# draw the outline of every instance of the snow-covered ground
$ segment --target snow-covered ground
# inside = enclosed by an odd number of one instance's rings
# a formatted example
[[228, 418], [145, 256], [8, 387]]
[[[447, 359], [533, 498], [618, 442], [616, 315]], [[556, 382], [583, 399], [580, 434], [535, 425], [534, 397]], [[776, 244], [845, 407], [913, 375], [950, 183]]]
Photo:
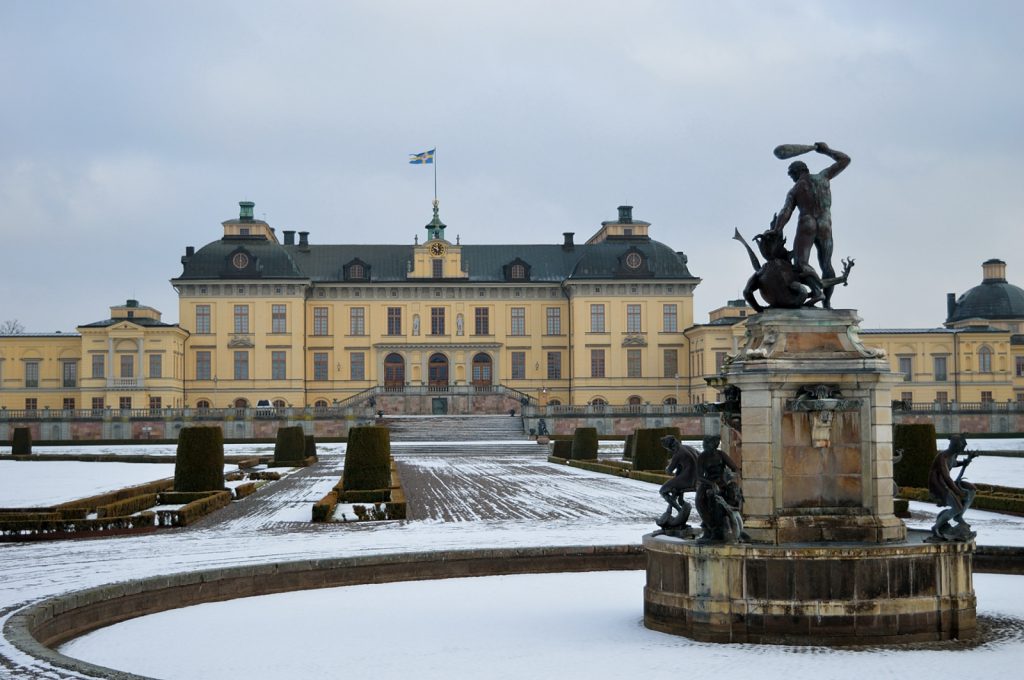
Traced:
[[[342, 668], [353, 677], [437, 679], [466, 678], [516, 679], [527, 678], [676, 678], [687, 675], [766, 680], [812, 676], [832, 680], [890, 677], [977, 677], [981, 668], [988, 677], [1016, 677], [1024, 657], [1021, 629], [1011, 638], [963, 650], [890, 650], [872, 652], [818, 648], [706, 644], [648, 630], [642, 626], [643, 571], [507, 576], [371, 585], [291, 593], [200, 605], [136, 619], [91, 633], [62, 647], [61, 652], [96, 663], [167, 680], [191, 680], [202, 677], [243, 677], [251, 680], [332, 677]], [[983, 614], [1024, 619], [1024, 590], [1021, 577], [978, 574], [974, 583]], [[252, 648], [252, 630], [273, 631], [273, 653], [231, 653]], [[310, 631], [333, 631], [320, 636]]]
[[[533, 455], [401, 456], [399, 461], [402, 478], [416, 481], [417, 516], [410, 521], [311, 525], [310, 506], [340, 477], [343, 454], [321, 448], [321, 462], [232, 506], [230, 519], [204, 521], [199, 526], [141, 535], [83, 540], [0, 545], [0, 627], [16, 609], [46, 597], [125, 580], [234, 565], [405, 552], [485, 548], [637, 544], [664, 508], [654, 485], [547, 463], [542, 452]], [[508, 677], [515, 676], [620, 677], [637, 674], [660, 678], [717, 667], [751, 675], [764, 668], [770, 679], [808, 668], [826, 678], [865, 668], [884, 675], [897, 660], [907, 672], [971, 674], [967, 667], [953, 669], [950, 652], [905, 652], [880, 654], [796, 651], [757, 647], [707, 647], [646, 631], [640, 626], [642, 599], [636, 575], [612, 574], [609, 581], [587, 581], [583, 574], [566, 577], [578, 590], [553, 577], [521, 580], [483, 579], [482, 590], [463, 590], [457, 581], [422, 583], [407, 605], [376, 608], [388, 612], [386, 623], [360, 599], [362, 586], [341, 591], [330, 618], [314, 624], [265, 619], [250, 627], [248, 614], [236, 613], [229, 627], [247, 630], [249, 637], [233, 643], [202, 614], [194, 625], [207, 631], [200, 656], [224, 658], [223, 671], [188, 674], [184, 677], [316, 677], [304, 659], [316, 661], [318, 645], [331, 646], [332, 674], [383, 677], [420, 675], [394, 666], [403, 659], [428, 677]], [[971, 510], [968, 515], [982, 545], [1024, 545], [1024, 519]], [[1002, 611], [1020, 619], [1024, 613], [1008, 592], [1024, 591], [1024, 580], [978, 576], [979, 606], [984, 614]], [[69, 678], [0, 640], [0, 678]], [[1024, 487], [1024, 468], [1015, 468], [1016, 459], [978, 458], [967, 475], [976, 482], [997, 474], [1003, 483]], [[976, 666], [998, 670], [1024, 664], [1024, 647], [1017, 645], [989, 645], [973, 652]], [[327, 590], [285, 596], [284, 606], [259, 597], [253, 606], [273, 612], [304, 611], [305, 604], [289, 597], [334, 598]], [[926, 528], [934, 521], [934, 505], [913, 502], [911, 526]], [[186, 649], [177, 642], [184, 629], [163, 624], [156, 635], [167, 648]], [[507, 600], [523, 602], [506, 630], [497, 620]], [[291, 628], [301, 632], [302, 642], [277, 644], [277, 634]], [[266, 674], [243, 669], [241, 656], [257, 658]], [[274, 631], [274, 645], [261, 645], [252, 630]], [[391, 597], [388, 586], [369, 586], [371, 599]], [[661, 665], [639, 671], [647, 654], [662, 659]], [[848, 660], [834, 669], [820, 666], [832, 658]], [[109, 463], [85, 463], [95, 475]], [[531, 670], [533, 662], [547, 662], [543, 672]], [[323, 642], [309, 631], [329, 630]], [[439, 671], [446, 658], [455, 665]], [[151, 471], [157, 464], [137, 464]], [[553, 615], [556, 628], [545, 627]], [[19, 463], [29, 469], [42, 463]], [[419, 649], [420, 637], [431, 643]]]

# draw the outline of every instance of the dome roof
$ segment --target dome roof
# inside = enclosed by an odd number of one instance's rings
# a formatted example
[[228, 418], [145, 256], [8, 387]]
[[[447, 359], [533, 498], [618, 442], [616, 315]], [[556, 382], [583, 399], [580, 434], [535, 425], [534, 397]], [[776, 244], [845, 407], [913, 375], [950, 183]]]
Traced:
[[984, 278], [981, 284], [970, 289], [949, 305], [947, 324], [972, 319], [1024, 319], [1024, 289], [1007, 282], [1005, 275], [1005, 263], [1000, 260], [988, 260], [983, 265]]

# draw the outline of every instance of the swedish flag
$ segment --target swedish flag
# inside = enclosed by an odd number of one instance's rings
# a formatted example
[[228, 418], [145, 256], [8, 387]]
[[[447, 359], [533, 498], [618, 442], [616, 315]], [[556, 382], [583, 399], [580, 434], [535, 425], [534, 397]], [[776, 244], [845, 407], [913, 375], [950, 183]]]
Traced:
[[416, 154], [410, 154], [409, 164], [434, 164], [434, 157], [435, 149], [431, 149], [431, 150]]

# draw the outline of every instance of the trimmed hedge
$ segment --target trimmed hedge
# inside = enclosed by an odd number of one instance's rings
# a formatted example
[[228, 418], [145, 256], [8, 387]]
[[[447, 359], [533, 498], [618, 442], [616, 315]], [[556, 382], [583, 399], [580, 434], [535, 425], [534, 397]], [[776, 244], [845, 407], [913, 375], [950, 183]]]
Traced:
[[598, 472], [623, 477], [629, 477], [629, 471], [617, 466], [608, 465], [603, 462], [599, 462], [590, 460], [571, 460], [567, 462], [569, 466], [594, 472]]
[[633, 458], [633, 466], [635, 470], [664, 470], [668, 461], [668, 453], [661, 443], [662, 437], [666, 436], [666, 428], [651, 428], [647, 429], [638, 429], [634, 436], [635, 448]]
[[904, 458], [894, 466], [893, 475], [895, 483], [900, 486], [927, 488], [929, 471], [937, 453], [936, 444], [936, 433], [934, 425], [930, 423], [922, 424], [898, 424], [893, 426], [893, 454], [902, 449]]
[[[985, 510], [1018, 514], [1024, 514], [1024, 490], [1018, 489], [1012, 489], [1017, 493], [992, 493], [986, 485], [977, 485], [978, 491], [972, 504], [971, 509]], [[935, 502], [927, 488], [901, 487], [899, 491], [899, 496], [906, 499], [930, 503]]]
[[342, 489], [346, 491], [383, 489], [390, 487], [391, 475], [390, 432], [387, 427], [369, 426], [350, 428], [342, 478]]
[[301, 426], [290, 426], [277, 429], [276, 441], [274, 451], [274, 462], [300, 462], [306, 458], [306, 444], [304, 431]]
[[97, 518], [102, 519], [108, 517], [114, 517], [130, 515], [147, 509], [156, 505], [158, 495], [154, 493], [136, 496], [98, 507], [97, 510]]
[[304, 457], [308, 458], [311, 457], [316, 457], [317, 453], [315, 435], [307, 434], [304, 437]]
[[358, 490], [345, 491], [336, 486], [334, 490], [338, 492], [338, 501], [344, 503], [375, 503], [390, 502], [392, 495], [391, 489]]
[[272, 471], [256, 471], [249, 474], [249, 480], [257, 480], [276, 481], [280, 479], [282, 475], [278, 472]]
[[333, 517], [338, 501], [338, 495], [336, 491], [332, 490], [325, 495], [321, 500], [313, 504], [312, 511], [312, 522], [321, 522], [330, 521]]
[[106, 493], [74, 500], [56, 505], [55, 508], [63, 513], [66, 518], [71, 518], [70, 513], [75, 513], [84, 519], [85, 515], [103, 505], [108, 505], [115, 502], [138, 496], [165, 491], [173, 487], [173, 480], [168, 478], [130, 487]]
[[631, 433], [626, 435], [624, 442], [623, 453], [623, 459], [628, 460], [632, 460], [634, 451], [635, 434]]
[[554, 440], [553, 443], [552, 455], [559, 458], [570, 459], [572, 454], [572, 440]]
[[12, 455], [30, 455], [32, 452], [32, 443], [31, 430], [27, 427], [14, 427], [12, 435]]
[[26, 534], [77, 533], [145, 528], [155, 526], [155, 514], [150, 511], [135, 515], [97, 519], [12, 521], [0, 520], [0, 535], [7, 536], [17, 536]]
[[575, 430], [571, 448], [571, 460], [595, 460], [597, 457], [598, 445], [598, 437], [596, 428], [592, 427], [582, 427]]
[[192, 501], [177, 510], [166, 510], [158, 511], [159, 524], [163, 526], [182, 527], [187, 526], [218, 509], [222, 508], [230, 504], [232, 496], [228, 490], [221, 490], [206, 494], [201, 498]]
[[224, 489], [224, 455], [223, 432], [219, 427], [198, 427], [185, 427], [180, 431], [176, 455], [174, 490], [186, 492], [203, 491], [218, 491]]
[[240, 500], [250, 495], [256, 491], [257, 487], [256, 483], [250, 481], [236, 486], [234, 489], [234, 497], [236, 500]]

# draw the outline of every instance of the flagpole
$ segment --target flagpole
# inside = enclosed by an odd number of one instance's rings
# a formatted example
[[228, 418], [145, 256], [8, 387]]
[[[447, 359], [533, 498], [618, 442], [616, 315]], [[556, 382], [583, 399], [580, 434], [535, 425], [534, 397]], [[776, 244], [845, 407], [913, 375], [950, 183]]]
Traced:
[[435, 147], [433, 156], [434, 174], [434, 200], [436, 204], [437, 198], [437, 160], [436, 145]]

